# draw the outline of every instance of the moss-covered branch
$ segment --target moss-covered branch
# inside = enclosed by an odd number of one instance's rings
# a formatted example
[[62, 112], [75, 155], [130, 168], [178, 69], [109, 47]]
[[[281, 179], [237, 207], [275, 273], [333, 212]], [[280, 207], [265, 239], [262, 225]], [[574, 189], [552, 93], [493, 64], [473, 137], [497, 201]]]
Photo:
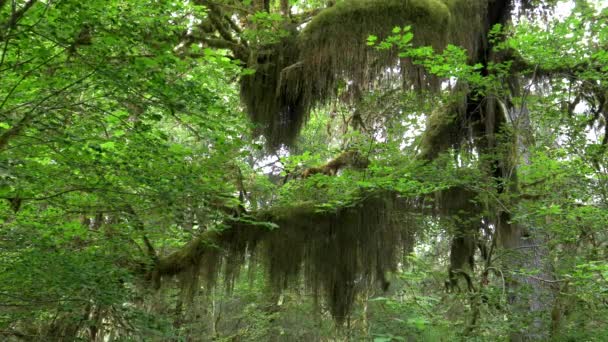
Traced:
[[271, 148], [292, 143], [312, 108], [326, 103], [345, 91], [343, 84], [348, 83], [350, 88], [362, 90], [371, 88], [380, 80], [390, 80], [398, 76], [388, 70], [399, 65], [402, 77], [421, 87], [437, 86], [438, 82], [407, 60], [400, 61], [396, 50], [379, 51], [366, 45], [368, 36], [373, 34], [382, 40], [391, 35], [394, 27], [412, 25], [415, 45], [428, 45], [440, 50], [448, 43], [464, 46], [471, 57], [477, 54], [479, 38], [483, 24], [483, 15], [487, 0], [408, 0], [346, 0], [315, 14], [303, 30], [288, 30], [289, 34], [279, 43], [265, 47], [267, 52], [258, 54], [250, 67], [256, 69], [256, 74], [242, 79], [241, 93], [252, 120], [259, 125]]
[[[391, 193], [377, 193], [367, 195], [352, 205], [329, 212], [322, 212], [312, 205], [302, 205], [259, 212], [252, 216], [225, 221], [227, 229], [206, 231], [178, 250], [159, 259], [152, 273], [157, 285], [163, 278], [188, 273], [196, 277], [185, 277], [192, 282], [202, 278], [206, 288], [214, 286], [218, 272], [223, 269], [225, 282], [229, 288], [239, 273], [240, 266], [247, 261], [260, 263], [265, 267], [270, 287], [278, 292], [302, 278], [316, 296], [321, 296], [325, 298], [333, 315], [339, 320], [347, 316], [356, 297], [362, 290], [379, 282], [386, 288], [385, 273], [394, 270], [403, 251], [411, 248], [416, 229], [413, 223], [402, 218], [411, 208], [410, 202]], [[256, 250], [256, 260], [245, 257]]]

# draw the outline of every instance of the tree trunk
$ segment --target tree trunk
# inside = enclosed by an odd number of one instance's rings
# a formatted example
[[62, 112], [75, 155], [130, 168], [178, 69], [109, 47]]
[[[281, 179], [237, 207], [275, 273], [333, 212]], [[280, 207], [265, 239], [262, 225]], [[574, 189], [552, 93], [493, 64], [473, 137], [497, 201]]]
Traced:
[[[496, 136], [509, 122], [507, 116], [526, 114], [523, 109], [516, 113], [506, 113], [491, 96], [481, 97], [474, 88], [467, 97], [467, 108], [465, 116], [474, 125], [473, 130], [479, 133], [482, 142], [479, 146], [480, 154], [487, 154], [496, 156], [483, 167], [497, 180], [496, 189], [499, 194], [509, 191], [505, 185], [516, 181], [515, 168], [510, 161], [509, 156], [496, 153], [497, 141]], [[544, 239], [540, 235], [512, 222], [511, 214], [502, 208], [497, 206], [495, 213], [496, 220], [495, 224], [499, 247], [510, 256], [502, 264], [510, 270], [528, 269], [541, 271], [537, 279], [550, 279], [550, 273], [545, 263], [547, 252]], [[549, 329], [543, 316], [547, 313], [548, 303], [551, 303], [551, 291], [542, 285], [542, 281], [526, 276], [512, 274], [507, 282], [510, 304], [513, 308], [514, 316], [521, 315], [532, 319], [521, 327], [515, 327], [510, 340], [520, 341], [544, 339], [548, 338]], [[489, 75], [488, 66], [493, 60], [492, 46], [487, 39], [488, 32], [495, 24], [505, 24], [509, 20], [513, 2], [509, 0], [496, 0], [488, 6], [485, 29], [480, 37], [479, 49], [473, 62], [483, 64], [482, 75]], [[475, 248], [474, 233], [457, 236], [452, 240], [450, 273], [465, 264], [466, 258], [472, 258]], [[521, 145], [521, 138], [515, 137], [515, 144]], [[524, 291], [530, 291], [527, 296]]]

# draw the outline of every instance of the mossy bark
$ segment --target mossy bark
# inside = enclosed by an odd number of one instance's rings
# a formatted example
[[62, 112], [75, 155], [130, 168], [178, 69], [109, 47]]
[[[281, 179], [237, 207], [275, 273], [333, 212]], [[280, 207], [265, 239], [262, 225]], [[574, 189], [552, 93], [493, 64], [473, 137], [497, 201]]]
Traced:
[[[500, 152], [501, 144], [515, 144], [513, 141], [498, 141], [498, 134], [508, 129], [506, 114], [491, 96], [487, 96], [473, 88], [468, 93], [461, 110], [451, 110], [434, 114], [425, 134], [421, 157], [432, 160], [441, 152], [451, 147], [458, 148], [462, 141], [473, 141], [475, 148], [484, 157], [480, 167], [491, 179], [495, 179], [496, 191], [500, 194], [510, 191], [505, 185], [516, 182], [515, 165], [512, 156]], [[498, 247], [510, 251], [518, 257], [506, 261], [508, 269], [518, 269], [525, 267], [536, 269], [549, 276], [545, 265], [540, 262], [544, 249], [534, 247], [535, 242], [542, 245], [542, 241], [526, 233], [526, 228], [512, 222], [511, 213], [496, 204], [493, 208], [493, 223], [497, 237]], [[478, 63], [482, 65], [482, 75], [489, 75], [488, 65], [493, 61], [492, 46], [486, 37], [493, 25], [507, 23], [513, 3], [508, 0], [497, 0], [492, 3], [483, 14], [482, 21], [483, 25], [477, 40], [470, 45], [471, 63]], [[514, 276], [508, 284], [511, 295], [510, 302], [518, 314], [526, 315], [531, 311], [539, 315], [549, 314], [542, 304], [545, 299], [551, 300], [547, 290], [543, 290], [542, 285], [525, 277]], [[455, 286], [454, 270], [472, 269], [476, 244], [475, 239], [477, 226], [462, 224], [453, 237], [451, 249], [449, 279]], [[510, 338], [515, 341], [546, 338], [548, 330], [539, 319], [535, 319], [529, 328], [515, 331]], [[465, 213], [456, 216], [458, 221], [475, 214], [470, 208], [459, 208], [457, 203], [452, 209]], [[465, 8], [455, 5], [461, 1], [447, 1], [449, 8]], [[524, 287], [530, 287], [533, 295], [527, 296], [521, 292]], [[472, 331], [473, 327], [468, 327], [466, 331]], [[460, 196], [467, 197], [463, 192]]]

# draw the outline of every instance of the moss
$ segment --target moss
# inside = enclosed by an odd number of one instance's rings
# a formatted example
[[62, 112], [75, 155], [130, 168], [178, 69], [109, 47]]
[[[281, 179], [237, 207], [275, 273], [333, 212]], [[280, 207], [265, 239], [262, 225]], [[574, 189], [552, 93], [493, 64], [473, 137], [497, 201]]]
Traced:
[[311, 215], [315, 212], [315, 201], [303, 201], [290, 206], [275, 206], [270, 210], [265, 212], [266, 218], [268, 220], [274, 221], [278, 221], [291, 218], [299, 217], [303, 217]]
[[256, 133], [265, 135], [267, 141], [267, 145], [273, 149], [277, 148], [282, 144], [291, 145], [307, 117], [308, 105], [301, 96], [287, 96], [281, 92], [279, 85], [282, 70], [296, 62], [299, 56], [295, 40], [295, 31], [292, 34], [282, 39], [279, 43], [264, 47], [250, 58], [253, 60], [248, 63], [249, 67], [255, 70], [255, 74], [243, 76], [240, 81], [241, 89], [241, 98], [253, 123], [257, 125]]
[[441, 0], [353, 0], [342, 2], [322, 12], [314, 18], [302, 33], [301, 41], [318, 42], [329, 37], [338, 38], [334, 34], [342, 34], [347, 38], [353, 35], [359, 36], [364, 33], [363, 44], [366, 40], [368, 34], [376, 34], [387, 35], [393, 27], [410, 24], [421, 27], [434, 28], [434, 34], [439, 30], [445, 29], [448, 23], [450, 13], [447, 6]]
[[407, 207], [406, 203], [398, 200], [393, 194], [380, 194], [369, 197], [352, 207], [342, 208], [335, 212], [322, 212], [302, 210], [292, 210], [290, 216], [282, 215], [276, 222], [280, 228], [264, 240], [261, 247], [265, 254], [264, 263], [268, 272], [270, 286], [276, 290], [281, 290], [294, 283], [303, 275], [306, 286], [312, 293], [325, 299], [333, 316], [339, 321], [348, 315], [355, 300], [359, 293], [370, 286], [384, 281], [384, 273], [395, 270], [398, 257], [402, 255], [403, 242], [401, 233], [405, 230], [396, 214]]
[[337, 97], [340, 90], [337, 84], [346, 81], [354, 91], [365, 90], [374, 84], [374, 80], [395, 77], [387, 72], [388, 68], [398, 64], [397, 50], [379, 51], [367, 45], [367, 37], [372, 34], [382, 39], [390, 35], [395, 26], [413, 25], [414, 43], [420, 45], [431, 45], [439, 49], [445, 45], [450, 15], [447, 7], [440, 0], [412, 0], [408, 1], [388, 0], [353, 0], [343, 2], [322, 12], [314, 18], [302, 32], [298, 40], [301, 64], [301, 80], [295, 83], [295, 89], [290, 89], [289, 84], [285, 87], [287, 93], [303, 93], [310, 103], [321, 104]]
[[[333, 316], [340, 322], [348, 315], [355, 300], [360, 292], [378, 283], [386, 287], [385, 273], [395, 270], [399, 257], [411, 250], [413, 237], [417, 230], [413, 225], [404, 223], [403, 217], [410, 209], [410, 203], [390, 193], [380, 193], [367, 196], [352, 206], [332, 212], [319, 212], [309, 203], [258, 213], [258, 219], [269, 220], [280, 227], [274, 230], [236, 221], [227, 229], [221, 232], [206, 232], [180, 250], [160, 260], [156, 273], [165, 277], [176, 276], [187, 285], [182, 287], [188, 290], [199, 287], [199, 279], [203, 279], [206, 289], [215, 286], [218, 274], [223, 270], [227, 290], [230, 291], [242, 265], [247, 261], [263, 265], [267, 274], [269, 287], [277, 293], [303, 278], [306, 286], [316, 298], [324, 298]], [[256, 258], [246, 258], [255, 251]]]
[[438, 109], [432, 112], [427, 121], [426, 128], [421, 140], [420, 149], [420, 158], [427, 160], [433, 160], [442, 152], [444, 152], [450, 148], [458, 148], [466, 132], [463, 132], [464, 123], [462, 122], [463, 112], [464, 108], [460, 108], [461, 104], [457, 103], [453, 103], [448, 105], [439, 107]]
[[[226, 288], [230, 293], [242, 267], [247, 261], [253, 270], [258, 263], [265, 268], [269, 289], [275, 293], [299, 284], [303, 280], [307, 290], [317, 299], [324, 299], [333, 317], [339, 322], [343, 321], [349, 314], [355, 301], [362, 292], [378, 285], [385, 289], [388, 285], [384, 275], [396, 270], [397, 262], [412, 250], [419, 226], [417, 213], [425, 212], [424, 203], [401, 198], [392, 193], [381, 192], [377, 193], [361, 193], [357, 202], [332, 212], [319, 212], [312, 203], [305, 203], [259, 212], [254, 216], [259, 220], [270, 221], [278, 225], [278, 229], [271, 230], [256, 224], [235, 220], [224, 231], [207, 231], [180, 250], [162, 259], [157, 266], [159, 276], [169, 277], [177, 276], [180, 281], [186, 298], [191, 298], [200, 286], [199, 281], [208, 289], [214, 288], [221, 272]], [[458, 274], [471, 271], [479, 220], [476, 214], [482, 211], [473, 200], [476, 194], [463, 188], [453, 188], [439, 193], [436, 201], [438, 214], [444, 224], [454, 228], [450, 260], [452, 271], [450, 281], [457, 285], [459, 281]]]
[[485, 16], [487, 11], [488, 1], [484, 0], [443, 0], [451, 14], [450, 18], [448, 39], [450, 43], [465, 48], [469, 53], [470, 60], [476, 60], [480, 48], [479, 43], [488, 41], [486, 35], [488, 30], [485, 26]]
[[[249, 66], [257, 70], [254, 75], [243, 77], [241, 84], [241, 94], [252, 120], [261, 127], [257, 132], [263, 132], [271, 148], [293, 143], [301, 127], [305, 123], [312, 108], [324, 104], [339, 97], [357, 99], [357, 94], [372, 87], [379, 82], [400, 77], [417, 88], [438, 88], [439, 82], [422, 69], [406, 60], [399, 61], [397, 50], [378, 51], [366, 45], [367, 37], [372, 34], [382, 39], [390, 35], [395, 26], [412, 25], [414, 34], [414, 45], [430, 45], [440, 51], [448, 42], [468, 48], [472, 58], [478, 51], [479, 36], [483, 31], [483, 15], [487, 1], [477, 0], [347, 0], [322, 11], [300, 32], [292, 27], [290, 35], [277, 44], [265, 47], [251, 58]], [[400, 75], [388, 69], [399, 65]], [[353, 96], [343, 96], [350, 91]], [[345, 90], [343, 84], [348, 84]]]

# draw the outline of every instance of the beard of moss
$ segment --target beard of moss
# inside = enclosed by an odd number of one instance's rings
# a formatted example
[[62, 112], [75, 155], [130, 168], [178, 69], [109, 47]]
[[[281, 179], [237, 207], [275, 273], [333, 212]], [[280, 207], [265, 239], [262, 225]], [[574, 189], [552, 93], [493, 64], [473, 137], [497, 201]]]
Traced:
[[313, 205], [276, 209], [260, 214], [259, 219], [276, 223], [280, 227], [274, 230], [237, 222], [218, 236], [217, 248], [212, 248], [194, 261], [197, 249], [210, 244], [203, 242], [194, 243], [176, 258], [185, 266], [175, 273], [187, 298], [192, 298], [198, 288], [212, 289], [221, 273], [227, 292], [231, 291], [243, 265], [248, 262], [250, 271], [258, 263], [265, 269], [269, 290], [275, 293], [297, 286], [303, 280], [307, 290], [316, 301], [323, 299], [336, 321], [341, 324], [349, 314], [360, 293], [376, 285], [387, 286], [385, 274], [395, 271], [400, 258], [411, 251], [416, 231], [413, 221], [402, 218], [411, 210], [411, 203], [392, 194], [376, 194], [361, 201], [355, 206], [339, 209], [335, 212], [319, 212]]
[[352, 306], [361, 291], [379, 283], [385, 286], [385, 273], [395, 271], [400, 256], [404, 247], [410, 248], [410, 244], [404, 244], [414, 229], [407, 229], [396, 214], [408, 206], [393, 195], [371, 197], [354, 207], [341, 209], [335, 213], [322, 213], [312, 214], [304, 212], [290, 214], [278, 220], [279, 230], [263, 242], [265, 254], [264, 262], [268, 273], [270, 286], [275, 290], [281, 290], [297, 283], [302, 274], [306, 288], [312, 292], [315, 298], [320, 297], [324, 298], [332, 315], [338, 322], [342, 322], [351, 311]]
[[308, 103], [303, 96], [288, 96], [282, 92], [280, 86], [281, 72], [289, 66], [297, 62], [299, 54], [297, 49], [295, 32], [284, 38], [278, 43], [264, 47], [251, 57], [250, 68], [254, 69], [255, 73], [243, 76], [240, 82], [240, 88], [241, 97], [250, 118], [256, 127], [254, 133], [263, 135], [266, 139], [266, 145], [272, 149], [277, 149], [281, 144], [292, 145], [308, 115], [309, 108]]
[[380, 82], [401, 78], [407, 87], [418, 89], [438, 89], [440, 81], [406, 59], [399, 60], [397, 49], [379, 51], [367, 45], [367, 37], [372, 34], [381, 40], [391, 35], [394, 27], [413, 26], [414, 46], [431, 46], [440, 51], [448, 42], [465, 47], [472, 58], [477, 52], [483, 25], [482, 19], [488, 1], [478, 0], [348, 0], [324, 10], [316, 16], [299, 33], [294, 27], [290, 35], [277, 44], [264, 47], [251, 57], [248, 65], [257, 71], [252, 75], [244, 76], [241, 81], [241, 96], [252, 120], [258, 127], [257, 132], [265, 135], [269, 147], [275, 149], [282, 144], [291, 145], [294, 141], [313, 107], [318, 107], [338, 98], [350, 98], [356, 100], [358, 96], [344, 96], [351, 90], [357, 93], [371, 89]]

